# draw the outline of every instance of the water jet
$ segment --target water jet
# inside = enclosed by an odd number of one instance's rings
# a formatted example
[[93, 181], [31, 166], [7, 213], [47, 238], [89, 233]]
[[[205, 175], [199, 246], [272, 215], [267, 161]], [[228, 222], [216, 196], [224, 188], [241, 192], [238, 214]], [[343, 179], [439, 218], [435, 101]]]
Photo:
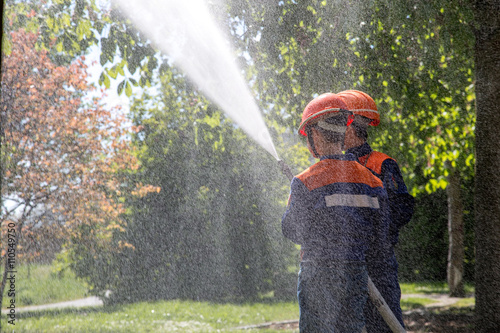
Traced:
[[214, 21], [208, 8], [203, 0], [180, 1], [176, 0], [154, 0], [146, 1], [124, 0], [114, 0], [139, 30], [140, 30], [186, 74], [208, 98], [218, 105], [237, 125], [277, 160], [279, 159], [271, 137], [258, 107], [235, 61], [234, 54]]

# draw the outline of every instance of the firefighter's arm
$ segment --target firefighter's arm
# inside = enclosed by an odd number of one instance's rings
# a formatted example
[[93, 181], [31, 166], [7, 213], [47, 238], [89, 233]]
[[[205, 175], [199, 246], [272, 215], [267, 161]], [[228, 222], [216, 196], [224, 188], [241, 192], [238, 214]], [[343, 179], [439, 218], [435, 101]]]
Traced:
[[414, 198], [409, 194], [398, 165], [393, 159], [386, 159], [382, 165], [382, 170], [383, 182], [388, 194], [391, 213], [391, 219], [398, 229], [405, 225], [410, 221], [414, 211]]
[[308, 222], [310, 218], [310, 202], [308, 202], [309, 192], [303, 183], [297, 178], [293, 178], [291, 185], [291, 189], [287, 207], [282, 219], [282, 231], [284, 236], [297, 244], [303, 244], [305, 234], [308, 228]]

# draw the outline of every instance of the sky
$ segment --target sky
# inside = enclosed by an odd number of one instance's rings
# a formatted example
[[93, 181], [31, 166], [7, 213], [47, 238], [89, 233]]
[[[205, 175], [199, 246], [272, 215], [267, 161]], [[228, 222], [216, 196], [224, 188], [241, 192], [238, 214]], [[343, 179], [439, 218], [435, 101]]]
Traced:
[[[106, 108], [112, 108], [120, 104], [124, 113], [128, 113], [130, 109], [130, 99], [123, 93], [118, 96], [117, 87], [123, 78], [118, 76], [116, 80], [111, 79], [111, 83], [110, 88], [105, 90], [106, 97], [102, 98], [101, 101]], [[98, 82], [100, 76], [103, 70], [99, 60], [100, 54], [100, 48], [94, 45], [86, 56], [86, 63], [88, 67], [88, 74], [89, 72], [88, 82], [95, 85], [99, 89], [101, 88]], [[133, 95], [139, 95], [141, 92], [141, 88], [133, 87]], [[98, 92], [92, 95], [98, 96], [102, 95]]]

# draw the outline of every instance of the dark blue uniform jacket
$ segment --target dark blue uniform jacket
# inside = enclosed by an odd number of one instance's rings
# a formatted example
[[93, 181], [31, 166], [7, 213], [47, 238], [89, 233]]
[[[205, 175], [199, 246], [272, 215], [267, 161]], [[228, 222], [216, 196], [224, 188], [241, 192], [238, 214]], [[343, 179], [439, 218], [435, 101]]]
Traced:
[[323, 156], [319, 162], [293, 178], [291, 184], [291, 191], [287, 209], [282, 219], [282, 229], [284, 236], [301, 246], [303, 261], [355, 262], [374, 261], [383, 261], [390, 253], [388, 237], [388, 231], [389, 227], [387, 194], [381, 181], [367, 169], [357, 162], [355, 156], [349, 154], [345, 155]]

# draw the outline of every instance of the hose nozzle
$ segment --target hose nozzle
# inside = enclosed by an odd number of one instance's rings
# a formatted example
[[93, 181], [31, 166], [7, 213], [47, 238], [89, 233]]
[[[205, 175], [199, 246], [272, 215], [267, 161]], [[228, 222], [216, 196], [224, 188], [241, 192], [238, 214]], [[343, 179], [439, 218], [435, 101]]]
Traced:
[[290, 181], [292, 180], [294, 176], [289, 167], [283, 160], [278, 160], [278, 165], [279, 163], [280, 168], [283, 173]]

